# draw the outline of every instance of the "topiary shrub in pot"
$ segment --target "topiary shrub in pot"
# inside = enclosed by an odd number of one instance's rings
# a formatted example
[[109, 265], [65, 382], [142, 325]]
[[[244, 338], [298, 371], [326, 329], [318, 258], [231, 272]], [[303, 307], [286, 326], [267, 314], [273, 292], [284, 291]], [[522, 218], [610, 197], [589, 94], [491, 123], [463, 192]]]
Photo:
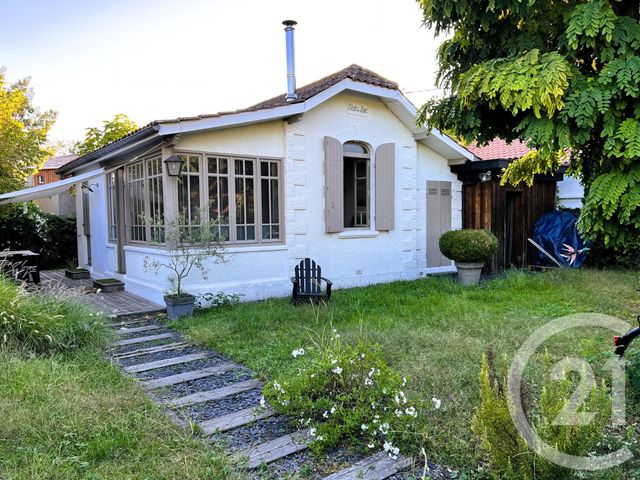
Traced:
[[485, 263], [497, 252], [498, 246], [498, 240], [492, 233], [487, 230], [471, 229], [463, 229], [446, 232], [440, 237], [439, 244], [440, 249], [443, 255], [455, 261], [458, 272], [458, 279], [462, 285], [475, 285], [479, 283], [481, 271]]

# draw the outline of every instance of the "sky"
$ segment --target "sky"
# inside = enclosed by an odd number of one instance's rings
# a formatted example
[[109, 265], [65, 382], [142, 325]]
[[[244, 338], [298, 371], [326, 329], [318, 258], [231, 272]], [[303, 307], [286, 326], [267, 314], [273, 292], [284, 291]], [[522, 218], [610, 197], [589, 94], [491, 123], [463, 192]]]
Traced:
[[435, 94], [436, 54], [440, 40], [422, 24], [420, 8], [414, 0], [153, 0], [74, 1], [70, 0], [0, 0], [0, 67], [5, 67], [8, 81], [30, 76], [35, 93], [34, 102], [40, 109], [52, 109], [58, 112], [57, 120], [49, 135], [52, 141], [82, 140], [85, 128], [95, 126], [119, 113], [125, 113], [141, 126], [153, 120], [232, 110], [248, 106], [286, 91], [285, 40], [282, 19], [298, 20], [295, 35], [297, 85], [301, 86], [355, 63], [395, 81], [417, 106]]

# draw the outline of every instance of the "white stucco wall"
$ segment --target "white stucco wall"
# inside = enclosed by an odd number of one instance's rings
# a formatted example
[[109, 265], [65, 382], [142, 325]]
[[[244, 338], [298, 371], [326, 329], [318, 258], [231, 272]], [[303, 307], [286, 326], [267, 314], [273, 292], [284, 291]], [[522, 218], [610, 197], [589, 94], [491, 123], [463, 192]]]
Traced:
[[[374, 97], [352, 93], [342, 93], [315, 108], [296, 121], [279, 121], [180, 136], [176, 150], [283, 158], [285, 242], [277, 245], [234, 247], [229, 249], [228, 263], [208, 263], [209, 280], [203, 280], [196, 271], [184, 282], [185, 290], [195, 293], [223, 291], [228, 294], [241, 293], [246, 301], [290, 294], [292, 269], [304, 257], [312, 257], [322, 266], [324, 275], [332, 279], [336, 288], [358, 286], [401, 279], [412, 279], [430, 272], [452, 270], [454, 267], [426, 268], [426, 181], [431, 180], [451, 180], [453, 187], [452, 228], [461, 227], [461, 185], [450, 171], [446, 159], [414, 140], [410, 132], [384, 104]], [[324, 223], [324, 136], [334, 137], [343, 142], [354, 140], [366, 143], [371, 149], [371, 191], [370, 200], [373, 226], [366, 229], [348, 229], [341, 233], [326, 234]], [[382, 144], [394, 142], [396, 150], [395, 192], [395, 228], [389, 232], [376, 232], [375, 227], [375, 149]], [[139, 246], [126, 246], [127, 273], [124, 277], [127, 290], [159, 303], [168, 285], [168, 271], [162, 271], [157, 275], [145, 272], [142, 265], [146, 255], [166, 259], [163, 250]], [[106, 189], [102, 178], [99, 189], [92, 196], [93, 276], [115, 276], [115, 249], [107, 246]], [[346, 107], [350, 104], [357, 105], [361, 111], [354, 113]]]

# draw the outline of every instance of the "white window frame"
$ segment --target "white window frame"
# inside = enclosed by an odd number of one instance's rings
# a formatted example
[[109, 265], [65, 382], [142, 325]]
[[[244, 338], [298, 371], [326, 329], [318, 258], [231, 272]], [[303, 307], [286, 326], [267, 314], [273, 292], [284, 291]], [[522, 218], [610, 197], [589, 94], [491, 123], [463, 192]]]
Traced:
[[[150, 177], [153, 179], [160, 179], [160, 187], [159, 192], [163, 192], [163, 186], [162, 174], [164, 166], [159, 153], [155, 153], [144, 157], [134, 163], [129, 164], [124, 167], [124, 193], [125, 223], [124, 228], [127, 244], [148, 245], [158, 245], [164, 242], [153, 240], [152, 228], [150, 220], [156, 216], [151, 214], [151, 204], [149, 188], [150, 184]], [[139, 167], [142, 166], [142, 177], [134, 182], [141, 183], [142, 193], [142, 210], [138, 214], [142, 213], [145, 217], [141, 223], [133, 223], [132, 215], [134, 206], [131, 202], [130, 187], [130, 169]], [[158, 173], [149, 175], [149, 161], [158, 160], [160, 169]], [[144, 236], [143, 240], [132, 238], [132, 227], [143, 228]], [[166, 206], [166, 200], [162, 193], [163, 205], [162, 211], [160, 215], [164, 217]], [[156, 195], [156, 199], [161, 198]], [[159, 228], [164, 228], [161, 224]]]

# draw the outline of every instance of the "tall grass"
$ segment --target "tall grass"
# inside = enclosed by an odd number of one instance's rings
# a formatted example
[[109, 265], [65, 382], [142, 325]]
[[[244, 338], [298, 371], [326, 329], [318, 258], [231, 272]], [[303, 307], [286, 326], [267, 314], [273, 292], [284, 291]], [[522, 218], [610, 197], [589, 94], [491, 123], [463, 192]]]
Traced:
[[106, 341], [108, 333], [102, 317], [94, 313], [86, 306], [76, 300], [36, 291], [29, 291], [15, 282], [0, 275], [0, 345], [13, 349], [18, 349], [37, 354], [50, 354], [74, 350], [86, 347], [98, 347]]

